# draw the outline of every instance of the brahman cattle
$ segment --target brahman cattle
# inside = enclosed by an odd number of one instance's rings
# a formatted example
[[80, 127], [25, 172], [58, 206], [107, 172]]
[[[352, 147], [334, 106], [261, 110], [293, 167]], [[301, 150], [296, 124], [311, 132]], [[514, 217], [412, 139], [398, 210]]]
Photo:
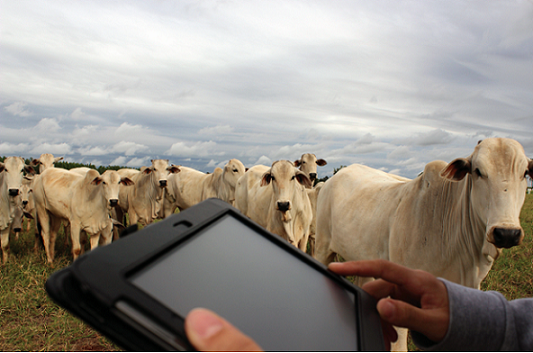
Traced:
[[55, 163], [61, 160], [63, 160], [63, 157], [54, 157], [53, 154], [48, 153], [40, 154], [40, 158], [31, 160], [31, 166], [35, 166], [39, 165], [39, 172], [40, 174], [45, 170], [49, 168], [53, 168]]
[[55, 248], [55, 242], [58, 230], [63, 220], [68, 221], [70, 225], [73, 258], [76, 259], [81, 254], [80, 241], [80, 232], [85, 231], [90, 237], [91, 249], [95, 248], [99, 242], [106, 244], [110, 242], [113, 223], [110, 217], [110, 210], [118, 205], [119, 185], [131, 185], [132, 181], [128, 178], [123, 178], [115, 171], [109, 170], [101, 175], [95, 170], [90, 170], [84, 176], [59, 168], [52, 168], [44, 171], [35, 181], [33, 191], [37, 216], [42, 228], [41, 232], [48, 262], [53, 263]]
[[118, 220], [121, 221], [123, 212], [127, 212], [129, 216], [129, 222], [132, 226], [138, 222], [142, 224], [143, 226], [149, 224], [162, 213], [163, 201], [166, 188], [168, 184], [168, 176], [172, 173], [177, 173], [181, 170], [175, 165], [168, 165], [168, 159], [153, 159], [152, 166], [141, 168], [141, 171], [134, 171], [130, 169], [122, 169], [117, 172], [122, 176], [129, 176], [134, 183], [132, 187], [121, 188], [119, 198], [119, 206], [116, 210]]
[[317, 159], [316, 155], [309, 153], [304, 153], [299, 160], [295, 160], [294, 163], [295, 166], [300, 168], [301, 171], [305, 173], [312, 182], [316, 181], [317, 175], [317, 166], [324, 166], [328, 163], [323, 159]]
[[200, 202], [209, 198], [215, 197], [233, 205], [235, 200], [235, 188], [238, 180], [245, 172], [245, 166], [237, 159], [231, 159], [226, 164], [223, 169], [217, 167], [212, 174], [207, 174], [191, 168], [180, 166], [180, 172], [169, 176], [167, 189], [165, 195], [165, 209], [164, 216], [167, 217], [172, 214], [177, 207], [181, 210], [187, 209]]
[[235, 192], [235, 206], [245, 215], [271, 232], [279, 235], [293, 245], [305, 252], [307, 244], [312, 216], [311, 204], [304, 188], [311, 186], [311, 182], [305, 173], [295, 168], [292, 162], [284, 160], [274, 162], [270, 168], [262, 165], [258, 165], [251, 168], [238, 180]]
[[0, 162], [0, 242], [2, 250], [3, 259], [3, 263], [7, 262], [9, 254], [9, 235], [11, 224], [17, 215], [18, 202], [16, 198], [19, 196], [22, 186], [23, 172], [34, 174], [34, 170], [31, 166], [25, 165], [24, 159], [20, 157], [6, 157], [4, 163]]
[[503, 138], [490, 138], [480, 142], [469, 157], [456, 159], [449, 163], [435, 161], [427, 164], [423, 173], [415, 179], [407, 181], [392, 175], [361, 165], [352, 165], [341, 170], [326, 182], [318, 197], [317, 214], [316, 259], [325, 264], [332, 261], [336, 252], [346, 260], [386, 259], [411, 268], [425, 270], [435, 275], [469, 287], [479, 288], [480, 283], [487, 274], [499, 252], [498, 248], [508, 248], [520, 244], [524, 235], [519, 219], [520, 211], [525, 199], [526, 183], [525, 176], [533, 174], [533, 161], [527, 158], [521, 145], [515, 140]]

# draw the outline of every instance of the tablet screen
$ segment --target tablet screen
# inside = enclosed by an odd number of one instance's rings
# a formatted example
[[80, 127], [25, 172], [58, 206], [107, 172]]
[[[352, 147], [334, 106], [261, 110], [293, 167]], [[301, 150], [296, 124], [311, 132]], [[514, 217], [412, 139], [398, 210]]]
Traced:
[[211, 309], [226, 319], [255, 340], [263, 349], [279, 351], [302, 350], [310, 351], [323, 350], [357, 350], [355, 295], [290, 253], [284, 250], [232, 216], [226, 215], [129, 278], [134, 285], [146, 292], [180, 316], [185, 317], [191, 309], [201, 307]]

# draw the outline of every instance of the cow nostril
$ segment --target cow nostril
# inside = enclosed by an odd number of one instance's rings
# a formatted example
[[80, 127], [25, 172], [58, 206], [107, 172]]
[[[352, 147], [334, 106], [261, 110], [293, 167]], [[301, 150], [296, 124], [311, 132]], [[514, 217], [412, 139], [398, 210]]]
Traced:
[[160, 180], [160, 182], [159, 182], [161, 187], [166, 187], [167, 185], [167, 181], [165, 180]]
[[118, 204], [118, 200], [116, 199], [111, 199], [109, 202], [112, 207], [113, 205], [113, 207], [117, 205]]
[[493, 232], [494, 245], [500, 248], [510, 248], [519, 244], [521, 236], [521, 230], [519, 229], [499, 228], [495, 228]]
[[316, 173], [310, 173], [309, 176], [310, 176], [310, 180], [312, 180], [312, 181], [316, 179], [317, 175]]
[[24, 207], [25, 206], [28, 204], [28, 203], [29, 202], [25, 200], [22, 202]]
[[288, 210], [289, 210], [290, 203], [288, 202], [278, 202], [277, 205], [278, 205], [278, 209], [282, 212], [284, 212]]
[[19, 193], [19, 189], [9, 189], [9, 196], [17, 196]]

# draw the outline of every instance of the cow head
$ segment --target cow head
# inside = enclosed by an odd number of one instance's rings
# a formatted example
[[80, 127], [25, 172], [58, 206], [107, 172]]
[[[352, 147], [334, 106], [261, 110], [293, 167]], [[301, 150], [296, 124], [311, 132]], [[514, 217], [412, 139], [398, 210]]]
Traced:
[[224, 166], [223, 173], [223, 178], [230, 187], [234, 190], [238, 179], [244, 174], [246, 170], [242, 162], [237, 159], [232, 159]]
[[24, 159], [21, 157], [7, 157], [4, 162], [0, 162], [0, 172], [4, 172], [4, 182], [7, 187], [8, 193], [10, 197], [18, 196], [22, 187], [23, 172], [34, 174], [35, 172], [33, 167], [26, 165]]
[[501, 138], [490, 138], [479, 142], [474, 151], [468, 158], [458, 158], [448, 164], [441, 174], [445, 178], [456, 181], [461, 180], [468, 176], [471, 184], [471, 193], [470, 197], [472, 208], [478, 217], [486, 226], [486, 240], [499, 248], [509, 248], [520, 244], [524, 235], [519, 219], [521, 209], [524, 202], [527, 185], [526, 175], [532, 175], [533, 167], [533, 162], [526, 157], [523, 147], [516, 140]]
[[166, 159], [158, 159], [154, 160], [151, 160], [153, 166], [142, 169], [141, 168], [141, 172], [145, 174], [152, 174], [152, 180], [161, 188], [166, 188], [168, 181], [168, 175], [171, 173], [178, 173], [180, 170], [178, 166], [173, 165], [169, 166], [168, 163], [169, 161]]
[[118, 205], [119, 189], [121, 185], [127, 186], [135, 184], [132, 180], [127, 177], [121, 177], [119, 173], [113, 170], [109, 170], [105, 171], [102, 175], [99, 175], [97, 171], [92, 169], [87, 172], [86, 178], [92, 179], [91, 184], [99, 187], [100, 188], [106, 203], [107, 208], [110, 209]]
[[284, 160], [273, 162], [270, 169], [263, 174], [260, 186], [265, 186], [272, 184], [275, 206], [284, 216], [284, 220], [288, 221], [286, 214], [291, 208], [292, 195], [297, 191], [299, 185], [309, 188], [313, 185], [305, 173], [295, 168], [292, 162]]
[[328, 163], [323, 159], [317, 159], [316, 155], [309, 153], [307, 153], [302, 155], [300, 159], [294, 161], [294, 166], [299, 167], [301, 171], [307, 175], [312, 182], [317, 179], [317, 166], [324, 166]]
[[46, 169], [54, 167], [54, 164], [59, 161], [64, 159], [62, 158], [64, 157], [54, 157], [53, 154], [48, 153], [44, 153], [43, 155], [42, 153], [39, 159], [33, 159], [31, 162], [31, 166], [35, 166], [39, 165], [39, 173], [41, 173]]

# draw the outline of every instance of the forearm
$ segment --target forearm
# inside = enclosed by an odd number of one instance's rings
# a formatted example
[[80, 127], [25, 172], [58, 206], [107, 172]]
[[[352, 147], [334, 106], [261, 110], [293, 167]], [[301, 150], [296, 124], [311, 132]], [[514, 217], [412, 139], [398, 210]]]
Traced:
[[413, 340], [420, 349], [440, 351], [461, 351], [470, 350], [482, 351], [511, 350], [533, 350], [533, 329], [531, 321], [533, 314], [533, 299], [523, 299], [509, 302], [498, 292], [485, 292], [465, 287], [443, 280], [448, 291], [450, 310], [450, 318], [448, 331], [444, 339], [437, 344], [430, 341], [422, 335], [413, 332]]

